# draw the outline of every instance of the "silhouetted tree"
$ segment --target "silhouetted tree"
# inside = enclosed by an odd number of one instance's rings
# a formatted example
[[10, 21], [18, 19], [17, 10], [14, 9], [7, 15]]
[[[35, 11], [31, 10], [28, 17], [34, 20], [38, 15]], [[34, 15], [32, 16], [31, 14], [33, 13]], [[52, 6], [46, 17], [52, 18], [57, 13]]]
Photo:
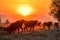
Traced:
[[51, 15], [55, 18], [60, 22], [60, 0], [52, 0], [50, 8], [51, 10], [50, 11], [50, 15]]

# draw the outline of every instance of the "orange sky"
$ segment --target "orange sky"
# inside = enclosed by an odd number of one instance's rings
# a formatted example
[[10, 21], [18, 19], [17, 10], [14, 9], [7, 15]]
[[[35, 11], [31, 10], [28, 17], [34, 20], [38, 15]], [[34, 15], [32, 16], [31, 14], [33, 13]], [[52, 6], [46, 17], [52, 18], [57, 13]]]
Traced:
[[[51, 0], [0, 0], [0, 16], [2, 19], [3, 20], [8, 19], [12, 22], [13, 22], [17, 20], [24, 19], [29, 20], [33, 20], [31, 19], [35, 20], [35, 19], [43, 22], [46, 21], [55, 21], [53, 18], [48, 15], [49, 11], [49, 7], [51, 2]], [[21, 4], [26, 4], [24, 3], [29, 4], [35, 9], [33, 10], [37, 10], [30, 15], [25, 17], [19, 14], [18, 13], [16, 10], [17, 7]]]

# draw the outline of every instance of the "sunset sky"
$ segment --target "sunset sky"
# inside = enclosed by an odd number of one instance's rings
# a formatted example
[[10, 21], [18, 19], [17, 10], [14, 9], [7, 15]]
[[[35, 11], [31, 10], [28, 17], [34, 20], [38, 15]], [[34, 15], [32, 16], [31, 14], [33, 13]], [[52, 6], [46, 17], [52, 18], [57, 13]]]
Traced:
[[[49, 12], [49, 8], [51, 1], [52, 0], [0, 0], [0, 17], [2, 20], [3, 23], [6, 19], [8, 19], [12, 22], [14, 22], [14, 21], [23, 19], [28, 20], [36, 20], [44, 22], [47, 21], [56, 21], [48, 14]], [[17, 7], [19, 7], [23, 4], [27, 4], [30, 5], [31, 9], [32, 7], [33, 12], [30, 13], [30, 15], [24, 16], [19, 13], [17, 9], [18, 8], [20, 10], [22, 10]]]

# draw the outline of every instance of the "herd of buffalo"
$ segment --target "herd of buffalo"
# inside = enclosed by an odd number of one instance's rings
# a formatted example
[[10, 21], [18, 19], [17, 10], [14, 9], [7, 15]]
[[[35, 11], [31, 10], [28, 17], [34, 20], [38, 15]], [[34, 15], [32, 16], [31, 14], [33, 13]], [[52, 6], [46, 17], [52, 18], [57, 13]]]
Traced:
[[[6, 32], [10, 34], [13, 33], [14, 33], [15, 30], [18, 29], [18, 35], [19, 33], [19, 28], [22, 29], [21, 33], [29, 27], [31, 31], [32, 28], [34, 32], [34, 26], [40, 26], [41, 22], [39, 22], [36, 20], [27, 21], [23, 20], [20, 20], [15, 22], [10, 24], [9, 27], [5, 28], [4, 27], [4, 31], [8, 31]], [[48, 22], [44, 22], [43, 24], [43, 28], [45, 28], [47, 26], [50, 31], [50, 27], [54, 25], [54, 27], [58, 28], [59, 27], [59, 23], [57, 22], [53, 24], [54, 23], [50, 21]], [[24, 26], [25, 24], [24, 29], [23, 31], [22, 25], [24, 24]], [[2, 27], [1, 29], [3, 29]]]

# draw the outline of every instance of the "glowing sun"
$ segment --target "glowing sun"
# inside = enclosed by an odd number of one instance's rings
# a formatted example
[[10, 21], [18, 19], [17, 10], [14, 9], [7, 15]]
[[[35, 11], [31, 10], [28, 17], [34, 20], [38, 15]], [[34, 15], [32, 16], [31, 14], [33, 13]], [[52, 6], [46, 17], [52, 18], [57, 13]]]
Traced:
[[30, 5], [26, 4], [21, 4], [23, 5], [18, 6], [17, 11], [18, 13], [24, 16], [26, 16], [30, 15], [33, 11], [33, 9]]

